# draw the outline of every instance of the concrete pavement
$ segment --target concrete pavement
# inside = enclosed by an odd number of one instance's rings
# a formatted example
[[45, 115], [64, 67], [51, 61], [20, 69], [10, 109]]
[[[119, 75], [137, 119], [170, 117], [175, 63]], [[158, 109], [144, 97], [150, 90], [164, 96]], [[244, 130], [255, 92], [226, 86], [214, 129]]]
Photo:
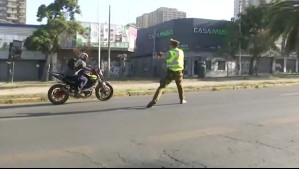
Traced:
[[149, 110], [144, 108], [150, 99], [150, 97], [115, 98], [108, 102], [73, 102], [60, 106], [53, 106], [49, 104], [40, 104], [5, 106], [0, 107], [0, 167], [125, 167], [152, 167], [156, 168], [167, 167], [197, 167], [201, 168], [210, 167], [299, 167], [299, 117], [298, 113], [299, 87], [291, 87], [287, 88], [274, 88], [270, 89], [188, 93], [188, 104], [180, 105], [176, 94], [164, 95], [158, 105]]

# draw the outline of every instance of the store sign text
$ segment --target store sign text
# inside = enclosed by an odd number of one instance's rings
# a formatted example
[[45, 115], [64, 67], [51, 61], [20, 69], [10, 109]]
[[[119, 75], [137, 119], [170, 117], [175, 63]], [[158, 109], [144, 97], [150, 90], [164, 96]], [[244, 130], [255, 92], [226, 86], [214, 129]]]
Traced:
[[194, 28], [194, 33], [199, 34], [204, 34], [213, 35], [224, 36], [228, 35], [228, 31], [227, 29], [213, 28]]
[[160, 38], [164, 37], [168, 37], [174, 34], [173, 30], [172, 29], [169, 29], [156, 33], [155, 37], [154, 34], [150, 34], [149, 37], [149, 39]]

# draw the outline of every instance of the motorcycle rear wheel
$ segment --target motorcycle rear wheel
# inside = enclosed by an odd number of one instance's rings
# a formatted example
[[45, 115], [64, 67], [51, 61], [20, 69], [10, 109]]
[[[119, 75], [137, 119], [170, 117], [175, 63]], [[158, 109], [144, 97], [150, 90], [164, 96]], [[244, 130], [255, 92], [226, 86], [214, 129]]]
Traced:
[[65, 103], [69, 98], [70, 97], [69, 93], [62, 89], [66, 88], [65, 87], [65, 86], [60, 84], [58, 84], [53, 86], [49, 89], [48, 94], [48, 98], [51, 103], [55, 105], [61, 105]]

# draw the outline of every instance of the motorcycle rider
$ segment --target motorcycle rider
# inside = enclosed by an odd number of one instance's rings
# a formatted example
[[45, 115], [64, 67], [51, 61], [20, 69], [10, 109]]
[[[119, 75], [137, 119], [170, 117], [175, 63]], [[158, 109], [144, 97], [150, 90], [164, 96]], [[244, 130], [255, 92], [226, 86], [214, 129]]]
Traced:
[[83, 74], [87, 71], [92, 71], [92, 68], [88, 67], [86, 62], [87, 62], [89, 57], [87, 53], [83, 52], [81, 52], [78, 57], [78, 59], [74, 58], [68, 62], [68, 69], [66, 73], [66, 77], [67, 76], [76, 82], [78, 88], [76, 91], [76, 95], [80, 95], [81, 91], [84, 90], [85, 87], [88, 82], [88, 78]]

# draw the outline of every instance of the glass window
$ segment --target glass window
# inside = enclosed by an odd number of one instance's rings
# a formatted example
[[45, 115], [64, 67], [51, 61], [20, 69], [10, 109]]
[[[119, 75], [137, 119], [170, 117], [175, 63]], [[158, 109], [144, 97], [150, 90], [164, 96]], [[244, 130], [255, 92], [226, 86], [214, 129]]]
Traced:
[[206, 69], [208, 70], [212, 70], [212, 62], [210, 61], [206, 61]]
[[226, 62], [224, 61], [218, 61], [218, 70], [225, 70], [226, 66]]

